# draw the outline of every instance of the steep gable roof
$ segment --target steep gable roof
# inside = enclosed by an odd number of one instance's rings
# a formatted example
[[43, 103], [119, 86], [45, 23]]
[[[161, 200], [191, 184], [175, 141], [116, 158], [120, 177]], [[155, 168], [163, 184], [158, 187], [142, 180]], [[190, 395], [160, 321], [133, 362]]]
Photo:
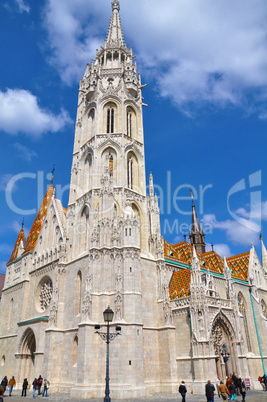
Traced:
[[232, 277], [233, 277], [240, 280], [247, 281], [248, 269], [249, 263], [250, 251], [243, 253], [226, 259], [228, 266], [232, 272]]
[[46, 216], [47, 211], [52, 198], [54, 192], [54, 188], [53, 184], [50, 184], [50, 185], [43, 200], [35, 219], [33, 224], [26, 241], [26, 245], [24, 253], [28, 252], [29, 251], [33, 251], [44, 221]]
[[169, 289], [170, 298], [172, 299], [179, 298], [190, 295], [190, 289], [191, 271], [188, 269], [183, 269], [181, 270], [173, 273], [172, 277], [170, 282]]
[[13, 250], [10, 258], [8, 262], [8, 263], [14, 260], [18, 257], [18, 251], [22, 240], [23, 243], [25, 239], [24, 234], [24, 232], [23, 227], [20, 231], [18, 236]]

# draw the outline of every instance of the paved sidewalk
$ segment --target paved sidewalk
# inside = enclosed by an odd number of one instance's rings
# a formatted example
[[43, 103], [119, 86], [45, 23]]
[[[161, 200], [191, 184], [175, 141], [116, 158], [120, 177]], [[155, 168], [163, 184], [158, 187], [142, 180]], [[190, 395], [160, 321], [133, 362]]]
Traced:
[[[156, 394], [151, 397], [146, 398], [132, 399], [119, 400], [113, 399], [111, 394], [111, 402], [150, 402], [154, 401], [159, 402], [180, 402], [181, 400], [180, 395], [160, 394]], [[92, 402], [103, 402], [104, 396], [98, 399], [75, 399], [63, 394], [53, 394], [46, 398], [41, 397], [43, 396], [38, 396], [36, 400], [46, 401], [69, 402], [83, 402], [87, 401]], [[267, 402], [267, 393], [263, 391], [248, 391], [246, 397], [246, 402]], [[7, 393], [4, 398], [5, 401], [19, 400], [28, 401], [33, 401], [33, 395], [31, 389], [27, 396], [22, 399], [20, 390], [14, 390], [11, 397], [9, 398]], [[201, 395], [197, 395], [187, 394], [186, 402], [206, 402], [205, 396]], [[223, 400], [216, 395], [215, 398], [215, 402], [220, 402]], [[241, 396], [237, 396], [237, 401], [241, 402], [242, 398]]]

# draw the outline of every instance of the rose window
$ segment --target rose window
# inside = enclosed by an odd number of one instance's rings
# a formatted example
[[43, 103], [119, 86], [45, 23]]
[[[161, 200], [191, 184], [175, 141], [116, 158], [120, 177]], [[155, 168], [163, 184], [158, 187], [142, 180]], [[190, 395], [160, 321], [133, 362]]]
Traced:
[[39, 298], [40, 304], [42, 311], [45, 311], [49, 305], [52, 297], [53, 289], [52, 280], [50, 279], [48, 279], [43, 282], [43, 283], [40, 290], [40, 294]]

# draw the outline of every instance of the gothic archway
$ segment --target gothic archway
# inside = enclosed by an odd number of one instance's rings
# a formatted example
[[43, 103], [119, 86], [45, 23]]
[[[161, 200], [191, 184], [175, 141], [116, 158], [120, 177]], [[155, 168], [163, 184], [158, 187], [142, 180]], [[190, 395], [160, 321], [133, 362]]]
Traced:
[[[232, 326], [226, 317], [222, 313], [218, 314], [213, 323], [211, 333], [211, 342], [213, 343], [217, 376], [222, 380], [225, 380], [227, 373], [229, 374], [237, 371], [235, 341], [234, 331]], [[226, 362], [222, 355], [223, 348], [226, 348], [227, 355]]]
[[35, 351], [36, 353], [36, 339], [34, 333], [29, 327], [24, 333], [21, 340], [19, 347], [19, 351], [16, 356], [18, 360], [18, 370], [17, 372], [18, 382], [23, 382], [24, 378], [32, 379], [34, 375]]

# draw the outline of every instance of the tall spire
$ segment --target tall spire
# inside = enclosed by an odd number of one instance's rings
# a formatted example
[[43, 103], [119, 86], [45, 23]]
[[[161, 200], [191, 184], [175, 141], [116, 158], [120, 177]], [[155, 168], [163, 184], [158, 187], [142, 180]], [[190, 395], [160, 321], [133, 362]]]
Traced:
[[201, 254], [205, 253], [205, 245], [204, 234], [202, 229], [200, 226], [195, 207], [192, 190], [191, 189], [192, 207], [192, 224], [190, 234], [191, 245], [194, 245], [197, 251]]
[[120, 4], [118, 0], [114, 0], [112, 3], [112, 16], [111, 16], [109, 28], [107, 36], [107, 43], [108, 45], [114, 43], [112, 44], [124, 45], [124, 41], [122, 29], [121, 21], [119, 13], [120, 8]]

